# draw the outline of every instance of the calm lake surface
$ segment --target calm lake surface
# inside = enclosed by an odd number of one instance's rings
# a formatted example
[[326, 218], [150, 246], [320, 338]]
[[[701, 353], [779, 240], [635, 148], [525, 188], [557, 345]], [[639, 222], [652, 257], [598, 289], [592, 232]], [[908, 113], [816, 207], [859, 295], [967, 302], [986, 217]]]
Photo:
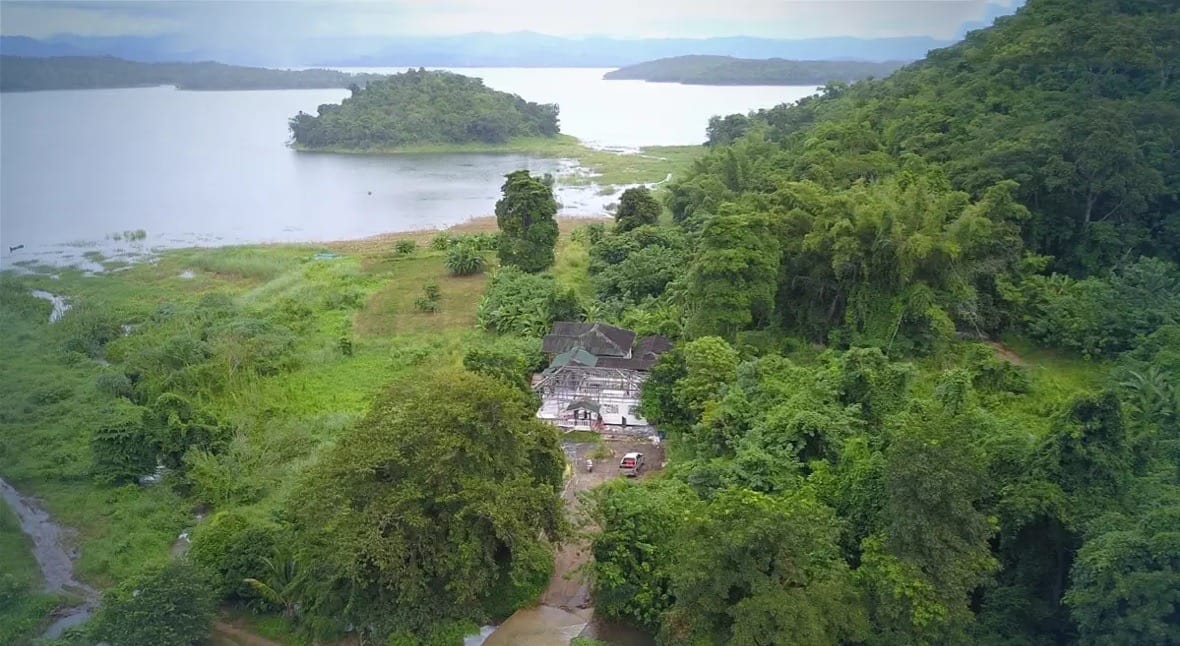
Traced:
[[[441, 227], [491, 213], [505, 172], [524, 167], [537, 172], [569, 172], [573, 162], [512, 155], [434, 155], [362, 156], [298, 153], [287, 148], [287, 119], [299, 111], [314, 112], [319, 104], [341, 101], [347, 90], [188, 92], [164, 88], [6, 93], [0, 95], [0, 267], [31, 260], [56, 264], [75, 261], [88, 251], [100, 251], [108, 257], [167, 247], [277, 241], [316, 241], [355, 238], [385, 232]], [[493, 88], [517, 93], [529, 100], [560, 103], [562, 131], [597, 146], [631, 148], [644, 145], [700, 143], [709, 117], [775, 105], [811, 94], [815, 87], [712, 87], [601, 80], [604, 69], [468, 69], [455, 71], [481, 77]], [[614, 198], [596, 196], [594, 188], [562, 187], [558, 196], [564, 215], [599, 215]], [[145, 229], [147, 240], [132, 244], [107, 239], [115, 232]], [[11, 253], [8, 247], [23, 244], [26, 248]]]

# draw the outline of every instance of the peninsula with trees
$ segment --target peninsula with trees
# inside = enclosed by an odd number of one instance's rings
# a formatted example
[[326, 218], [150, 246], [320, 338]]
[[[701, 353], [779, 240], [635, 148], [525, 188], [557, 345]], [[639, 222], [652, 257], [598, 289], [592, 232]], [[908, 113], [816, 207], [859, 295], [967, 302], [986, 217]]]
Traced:
[[605, 74], [603, 78], [609, 80], [642, 80], [650, 82], [676, 83], [698, 85], [822, 85], [832, 81], [850, 82], [872, 77], [884, 77], [906, 64], [906, 61], [869, 62], [865, 61], [761, 59], [749, 59], [710, 55], [689, 55], [660, 59], [623, 67]]
[[371, 82], [364, 88], [354, 87], [352, 95], [339, 104], [319, 105], [317, 116], [301, 112], [289, 120], [294, 148], [336, 152], [505, 151], [523, 139], [544, 144], [558, 138], [558, 105], [529, 102], [517, 95], [490, 89], [480, 79], [442, 71], [428, 71], [420, 68]]
[[363, 86], [372, 80], [382, 78], [381, 74], [356, 74], [324, 69], [286, 70], [230, 65], [214, 62], [141, 63], [113, 57], [91, 57], [69, 56], [41, 58], [14, 56], [0, 56], [0, 92], [53, 90], [133, 88], [171, 85], [181, 90], [260, 90], [346, 88], [352, 85]]

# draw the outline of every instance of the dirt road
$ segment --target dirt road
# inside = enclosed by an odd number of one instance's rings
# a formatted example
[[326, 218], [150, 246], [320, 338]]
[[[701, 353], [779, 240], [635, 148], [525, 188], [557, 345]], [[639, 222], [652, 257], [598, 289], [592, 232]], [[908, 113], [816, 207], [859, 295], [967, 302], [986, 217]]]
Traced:
[[[590, 560], [589, 545], [582, 541], [571, 541], [556, 552], [554, 573], [537, 606], [519, 611], [511, 616], [488, 637], [483, 646], [568, 646], [570, 640], [583, 632], [593, 616], [589, 584], [579, 569]], [[658, 470], [663, 461], [663, 450], [644, 440], [607, 440], [604, 444], [610, 451], [612, 456], [595, 460], [593, 471], [587, 473], [583, 465], [598, 449], [593, 443], [567, 445], [567, 455], [574, 468], [563, 492], [567, 510], [571, 516], [577, 512], [577, 493], [588, 490], [612, 478], [621, 477], [617, 464], [626, 452], [639, 451], [645, 455], [649, 472]]]

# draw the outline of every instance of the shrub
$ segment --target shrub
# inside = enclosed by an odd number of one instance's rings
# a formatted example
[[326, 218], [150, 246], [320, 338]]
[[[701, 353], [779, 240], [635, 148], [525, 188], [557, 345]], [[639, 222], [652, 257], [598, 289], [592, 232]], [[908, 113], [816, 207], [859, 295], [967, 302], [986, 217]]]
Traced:
[[157, 463], [157, 448], [144, 424], [146, 410], [121, 399], [113, 402], [101, 413], [100, 420], [91, 439], [93, 473], [99, 480], [113, 483], [133, 481], [138, 477], [153, 470]]
[[30, 290], [17, 280], [7, 276], [0, 279], [0, 311], [10, 314], [18, 314], [22, 318], [47, 321], [53, 307], [48, 301], [33, 296]]
[[194, 530], [189, 555], [193, 562], [203, 567], [210, 575], [210, 582], [218, 596], [227, 600], [243, 600], [253, 598], [257, 595], [244, 579], [262, 577], [266, 567], [265, 560], [273, 555], [276, 546], [278, 528], [250, 517], [239, 510], [219, 512]]
[[415, 308], [420, 311], [431, 313], [438, 311], [440, 306], [439, 301], [441, 295], [438, 284], [434, 281], [429, 281], [423, 285], [422, 292], [415, 300]]
[[64, 337], [63, 349], [67, 352], [77, 352], [93, 358], [100, 357], [104, 345], [122, 335], [122, 325], [112, 312], [93, 306], [84, 306], [72, 308], [60, 321], [60, 332]]
[[406, 255], [411, 254], [417, 249], [417, 242], [411, 239], [403, 239], [397, 241], [395, 244], [395, 253], [398, 255]]
[[140, 574], [124, 581], [104, 594], [101, 608], [92, 621], [91, 637], [115, 644], [151, 644], [155, 646], [188, 646], [205, 642], [210, 634], [215, 610], [214, 591], [201, 569], [182, 561], [173, 561], [163, 566], [150, 567]]
[[606, 236], [607, 232], [605, 225], [602, 223], [593, 223], [576, 227], [571, 234], [571, 239], [577, 242], [593, 246], [599, 242]]
[[158, 451], [161, 462], [166, 466], [174, 469], [180, 467], [185, 453], [192, 449], [214, 453], [222, 451], [228, 444], [231, 437], [231, 431], [210, 414], [196, 407], [189, 401], [173, 393], [165, 393], [157, 398], [144, 418], [145, 427]]
[[1104, 277], [1079, 280], [1056, 274], [1050, 276], [1032, 275], [1015, 284], [1000, 282], [1002, 296], [1022, 314], [1024, 328], [1031, 337], [1045, 344], [1072, 350], [1088, 356], [1113, 356], [1133, 348], [1143, 337], [1168, 324], [1180, 323], [1180, 268], [1164, 260], [1144, 258]]
[[195, 500], [216, 506], [231, 504], [248, 504], [258, 501], [264, 494], [267, 486], [273, 484], [267, 479], [263, 461], [265, 456], [249, 444], [244, 435], [238, 434], [230, 442], [224, 451], [216, 454], [198, 449], [187, 452], [184, 456], [185, 475], [192, 488], [192, 495]]
[[534, 337], [540, 337], [547, 333], [554, 320], [575, 320], [579, 318], [580, 310], [576, 297], [572, 293], [560, 290], [552, 276], [526, 273], [514, 267], [505, 267], [495, 274], [477, 310], [477, 321], [482, 328], [492, 332]]
[[538, 338], [502, 337], [491, 343], [469, 348], [463, 357], [463, 365], [467, 370], [493, 377], [529, 392], [531, 375], [544, 367], [545, 360]]
[[481, 251], [495, 251], [498, 246], [499, 235], [494, 233], [476, 233], [463, 236], [460, 240], [461, 243], [470, 245], [474, 248]]
[[462, 276], [472, 275], [484, 271], [485, 261], [481, 253], [473, 244], [465, 242], [451, 247], [444, 262], [451, 274]]
[[431, 247], [432, 249], [441, 251], [449, 249], [455, 242], [455, 237], [447, 231], [439, 231], [433, 238], [431, 242]]
[[264, 376], [278, 373], [293, 367], [295, 362], [294, 350], [296, 337], [289, 329], [265, 319], [241, 318], [232, 320], [217, 326], [210, 331], [215, 358], [224, 364], [230, 373], [246, 372]]
[[96, 377], [96, 387], [99, 392], [117, 397], [131, 398], [133, 394], [133, 386], [129, 378], [121, 372], [105, 372]]
[[421, 312], [432, 313], [437, 312], [440, 308], [438, 301], [430, 299], [424, 296], [420, 296], [415, 299], [414, 305], [416, 309]]

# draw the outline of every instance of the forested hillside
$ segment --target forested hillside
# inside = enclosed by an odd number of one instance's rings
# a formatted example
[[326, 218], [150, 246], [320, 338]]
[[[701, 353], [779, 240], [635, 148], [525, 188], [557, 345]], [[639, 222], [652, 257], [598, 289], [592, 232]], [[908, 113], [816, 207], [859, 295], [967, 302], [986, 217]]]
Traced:
[[1051, 256], [1051, 268], [1075, 275], [1093, 274], [1140, 253], [1180, 259], [1180, 154], [1180, 25], [1175, 2], [1067, 1], [1032, 2], [1015, 16], [1000, 18], [994, 29], [975, 31], [955, 47], [945, 48], [883, 80], [825, 87], [822, 96], [748, 116], [733, 115], [710, 122], [709, 139], [719, 150], [678, 186], [673, 207], [680, 219], [742, 194], [773, 195], [780, 179], [804, 180], [827, 195], [842, 193], [859, 181], [871, 187], [878, 178], [930, 176], [977, 199], [991, 190], [1005, 190], [1030, 213], [1018, 222], [1029, 252]]
[[190, 63], [141, 63], [110, 57], [64, 57], [36, 58], [3, 55], [0, 59], [0, 91], [23, 91], [142, 87], [173, 85], [182, 90], [230, 90], [344, 88], [354, 84], [363, 85], [369, 81], [383, 76], [372, 74], [351, 74], [327, 69], [283, 70], [228, 65], [212, 62]]
[[851, 82], [865, 78], [886, 76], [904, 63], [899, 62], [835, 61], [788, 60], [779, 58], [761, 59], [746, 59], [727, 56], [690, 55], [655, 60], [624, 67], [605, 73], [604, 78], [610, 80], [639, 80], [704, 85], [820, 85], [835, 81]]
[[1031, 0], [1019, 13], [883, 80], [833, 85], [799, 105], [716, 119], [709, 125], [711, 151], [666, 193], [675, 225], [585, 232], [596, 313], [645, 334], [662, 333], [680, 339], [644, 387], [642, 415], [667, 433], [671, 459], [665, 477], [635, 484], [613, 483], [598, 491], [593, 513], [596, 600], [599, 612], [647, 627], [665, 644], [1180, 644], [1180, 201], [1180, 55], [1180, 16], [1175, 2]]
[[484, 86], [482, 80], [453, 73], [418, 69], [391, 76], [381, 81], [372, 82], [364, 89], [357, 89], [339, 105], [322, 104], [314, 116], [301, 112], [289, 121], [295, 146], [308, 149], [377, 150], [417, 144], [503, 143], [515, 137], [553, 137], [559, 133], [557, 105], [528, 102], [516, 95], [500, 92]]

